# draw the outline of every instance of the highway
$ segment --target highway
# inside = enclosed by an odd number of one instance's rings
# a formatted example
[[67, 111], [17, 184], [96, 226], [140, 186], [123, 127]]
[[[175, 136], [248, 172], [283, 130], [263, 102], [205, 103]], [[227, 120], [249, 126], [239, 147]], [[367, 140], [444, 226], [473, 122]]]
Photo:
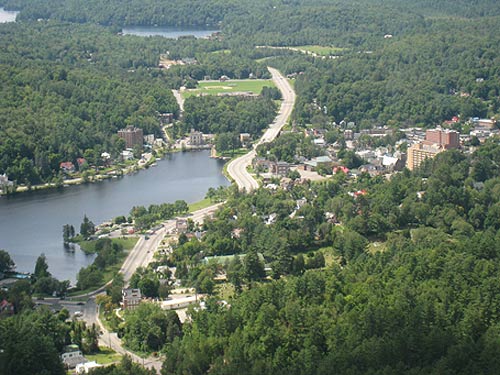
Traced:
[[269, 127], [261, 138], [254, 146], [253, 150], [246, 154], [240, 157], [235, 159], [228, 164], [227, 170], [232, 179], [237, 183], [239, 190], [245, 190], [248, 192], [258, 188], [258, 183], [247, 170], [247, 168], [256, 154], [255, 148], [262, 143], [270, 142], [276, 138], [284, 125], [285, 125], [292, 112], [296, 98], [296, 94], [287, 80], [278, 70], [268, 67], [274, 82], [277, 87], [281, 92], [283, 98], [279, 112], [273, 123]]

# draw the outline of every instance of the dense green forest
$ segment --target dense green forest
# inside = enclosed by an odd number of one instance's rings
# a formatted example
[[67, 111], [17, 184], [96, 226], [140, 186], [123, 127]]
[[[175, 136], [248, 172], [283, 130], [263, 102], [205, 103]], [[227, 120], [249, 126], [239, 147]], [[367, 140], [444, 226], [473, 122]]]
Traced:
[[275, 116], [276, 106], [271, 99], [260, 97], [256, 98], [224, 97], [204, 96], [206, 97], [191, 97], [186, 99], [184, 125], [187, 129], [194, 129], [206, 133], [213, 133], [217, 134], [230, 132], [243, 133], [249, 133], [253, 135], [257, 135], [272, 122]]
[[[0, 77], [2, 84], [0, 91], [0, 172], [8, 175], [10, 179], [28, 185], [51, 181], [59, 172], [59, 163], [70, 160], [76, 165], [76, 158], [85, 157], [89, 165], [100, 165], [100, 154], [105, 151], [116, 157], [123, 148], [123, 142], [116, 137], [116, 131], [130, 124], [139, 127], [147, 134], [161, 135], [158, 114], [166, 111], [178, 115], [178, 106], [170, 90], [183, 84], [186, 79], [199, 79], [207, 75], [227, 75], [232, 78], [247, 78], [250, 72], [267, 78], [268, 73], [264, 66], [248, 58], [244, 59], [235, 54], [228, 58], [210, 52], [222, 46], [217, 42], [190, 40], [175, 41], [162, 38], [121, 37], [102, 27], [51, 22], [0, 25]], [[168, 51], [171, 58], [197, 57], [202, 63], [193, 67], [179, 66], [166, 71], [157, 68], [160, 55]]]
[[[499, 331], [496, 317], [500, 312], [499, 290], [497, 285], [500, 226], [496, 193], [499, 181], [500, 148], [494, 140], [469, 157], [453, 151], [441, 154], [414, 173], [405, 172], [387, 180], [366, 175], [353, 182], [346, 181], [341, 172], [333, 180], [308, 186], [296, 185], [290, 192], [261, 190], [249, 195], [240, 195], [235, 190], [216, 220], [204, 225], [207, 232], [201, 243], [195, 240], [183, 243], [175, 252], [172, 259], [191, 281], [201, 291], [206, 273], [214, 275], [218, 266], [201, 262], [200, 255], [247, 254], [242, 261], [235, 260], [225, 266], [230, 282], [241, 292], [231, 299], [228, 307], [209, 300], [206, 310], [193, 311], [193, 322], [183, 325], [183, 336], [167, 346], [164, 374], [202, 374], [209, 370], [221, 374], [255, 374], [259, 373], [326, 374], [332, 373], [359, 374], [443, 374], [496, 373], [500, 366], [494, 353], [499, 350]], [[277, 282], [258, 282], [264, 276], [250, 260], [257, 252], [262, 253]], [[324, 261], [313, 262], [308, 253], [318, 247], [334, 261], [324, 269]], [[291, 214], [299, 197], [307, 201], [292, 219]], [[263, 218], [276, 213], [279, 219], [270, 226]], [[351, 196], [348, 192], [366, 190], [366, 195]], [[233, 236], [238, 228], [241, 235]]]
[[[417, 124], [427, 126], [438, 124], [456, 115], [460, 115], [465, 120], [471, 117], [493, 116], [500, 111], [500, 72], [499, 68], [500, 56], [496, 47], [500, 41], [496, 31], [500, 24], [499, 17], [478, 21], [436, 21], [423, 33], [386, 39], [384, 46], [368, 53], [349, 53], [336, 60], [311, 60], [303, 75], [298, 76], [295, 87], [299, 98], [295, 113], [297, 122], [307, 123], [325, 106], [331, 120], [340, 121], [344, 119], [357, 122], [363, 127], [388, 124], [397, 127]], [[277, 63], [288, 71], [304, 68], [300, 65], [295, 68], [293, 59]], [[313, 99], [317, 100], [318, 108], [310, 106]]]

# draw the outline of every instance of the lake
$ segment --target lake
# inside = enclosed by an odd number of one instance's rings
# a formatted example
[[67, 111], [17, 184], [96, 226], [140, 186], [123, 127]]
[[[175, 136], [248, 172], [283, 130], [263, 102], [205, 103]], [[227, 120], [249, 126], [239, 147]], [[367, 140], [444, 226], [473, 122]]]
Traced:
[[29, 192], [10, 197], [0, 197], [0, 248], [9, 252], [17, 266], [17, 270], [23, 272], [33, 272], [37, 257], [42, 253], [46, 255], [51, 273], [57, 278], [75, 281], [77, 272], [82, 268], [92, 263], [95, 255], [85, 255], [80, 249], [73, 252], [65, 250], [62, 239], [62, 228], [64, 224], [72, 224], [78, 232], [85, 213], [96, 225], [120, 215], [127, 216], [133, 206], [156, 204], [175, 201], [180, 199], [190, 203], [203, 199], [209, 187], [228, 186], [229, 182], [222, 174], [223, 161], [209, 158], [209, 150], [168, 154], [165, 159], [158, 161], [156, 166], [122, 178], [52, 190]]
[[193, 36], [197, 38], [205, 38], [218, 31], [218, 30], [189, 29], [185, 29], [173, 27], [163, 27], [141, 26], [131, 26], [129, 27], [123, 27], [122, 31], [123, 35], [133, 35], [146, 37], [151, 36], [160, 36], [168, 38], [176, 39], [183, 36]]
[[16, 22], [16, 17], [19, 12], [17, 11], [8, 11], [3, 9], [5, 8], [0, 8], [0, 23]]

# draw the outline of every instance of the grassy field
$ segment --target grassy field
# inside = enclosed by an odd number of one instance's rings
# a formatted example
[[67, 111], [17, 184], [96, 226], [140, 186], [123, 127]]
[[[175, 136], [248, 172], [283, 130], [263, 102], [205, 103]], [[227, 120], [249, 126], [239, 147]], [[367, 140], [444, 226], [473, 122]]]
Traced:
[[314, 53], [318, 55], [325, 56], [336, 55], [346, 49], [342, 48], [330, 46], [310, 45], [305, 45], [303, 46], [299, 46], [293, 47], [291, 48], [295, 48], [299, 50], [308, 51], [312, 53]]
[[210, 206], [213, 204], [210, 200], [210, 199], [205, 198], [205, 199], [189, 204], [189, 212], [193, 212]]
[[94, 361], [98, 363], [99, 364], [104, 365], [120, 361], [122, 356], [111, 349], [107, 347], [101, 347], [103, 346], [99, 347], [100, 351], [99, 353], [95, 354], [89, 354], [84, 356], [90, 361]]
[[255, 94], [259, 94], [264, 86], [275, 87], [275, 86], [272, 80], [248, 79], [246, 80], [229, 80], [225, 82], [213, 81], [200, 81], [198, 84], [198, 88], [187, 90], [182, 92], [182, 96], [185, 98], [202, 94], [203, 95], [217, 95], [223, 93], [246, 92], [250, 92]]
[[[137, 242], [138, 238], [136, 237], [125, 237], [121, 238], [114, 238], [112, 239], [113, 243], [121, 244], [123, 246], [124, 250], [130, 250], [134, 247]], [[90, 254], [95, 253], [95, 247], [97, 240], [95, 241], [83, 241], [78, 243], [81, 248], [85, 253]]]

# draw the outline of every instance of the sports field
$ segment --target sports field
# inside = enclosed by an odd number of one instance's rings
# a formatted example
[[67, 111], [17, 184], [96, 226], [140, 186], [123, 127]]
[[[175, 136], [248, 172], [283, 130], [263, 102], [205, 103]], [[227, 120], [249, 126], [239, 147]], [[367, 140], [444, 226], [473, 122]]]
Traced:
[[199, 81], [197, 89], [189, 89], [182, 92], [182, 96], [185, 98], [192, 96], [204, 95], [237, 94], [239, 93], [244, 94], [253, 94], [258, 95], [264, 86], [271, 87], [275, 87], [274, 83], [270, 80], [254, 79], [247, 79], [245, 80], [228, 80], [224, 82], [216, 81]]

